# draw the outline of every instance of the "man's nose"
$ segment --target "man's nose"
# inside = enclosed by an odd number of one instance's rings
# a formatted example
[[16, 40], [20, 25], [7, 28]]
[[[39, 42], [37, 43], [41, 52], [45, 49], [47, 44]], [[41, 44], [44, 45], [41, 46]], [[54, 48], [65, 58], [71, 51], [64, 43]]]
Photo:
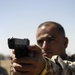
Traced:
[[47, 41], [44, 41], [42, 45], [42, 49], [44, 50], [47, 49], [48, 44]]

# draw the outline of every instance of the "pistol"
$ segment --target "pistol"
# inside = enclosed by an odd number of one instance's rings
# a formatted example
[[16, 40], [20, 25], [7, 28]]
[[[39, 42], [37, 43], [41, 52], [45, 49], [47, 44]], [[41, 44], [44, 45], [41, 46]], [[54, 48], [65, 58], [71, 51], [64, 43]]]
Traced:
[[10, 49], [14, 49], [15, 51], [15, 57], [18, 58], [28, 57], [29, 55], [30, 50], [26, 47], [30, 45], [30, 40], [27, 38], [22, 39], [16, 38], [8, 38], [8, 46]]

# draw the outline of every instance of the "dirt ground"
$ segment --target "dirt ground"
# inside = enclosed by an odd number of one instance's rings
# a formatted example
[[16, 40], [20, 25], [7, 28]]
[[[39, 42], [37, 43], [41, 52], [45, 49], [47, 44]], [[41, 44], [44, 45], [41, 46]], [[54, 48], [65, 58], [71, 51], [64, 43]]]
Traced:
[[0, 62], [0, 66], [6, 69], [9, 75], [10, 75], [10, 60], [1, 60]]

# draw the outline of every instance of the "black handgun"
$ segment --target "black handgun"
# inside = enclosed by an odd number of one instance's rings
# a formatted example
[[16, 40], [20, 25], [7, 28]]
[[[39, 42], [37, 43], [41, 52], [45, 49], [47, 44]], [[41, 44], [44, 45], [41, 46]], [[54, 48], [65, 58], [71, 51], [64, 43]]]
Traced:
[[23, 39], [15, 38], [8, 38], [8, 47], [11, 49], [15, 49], [15, 57], [18, 58], [28, 57], [29, 56], [29, 52], [30, 52], [28, 48], [26, 47], [30, 45], [30, 40], [27, 38]]

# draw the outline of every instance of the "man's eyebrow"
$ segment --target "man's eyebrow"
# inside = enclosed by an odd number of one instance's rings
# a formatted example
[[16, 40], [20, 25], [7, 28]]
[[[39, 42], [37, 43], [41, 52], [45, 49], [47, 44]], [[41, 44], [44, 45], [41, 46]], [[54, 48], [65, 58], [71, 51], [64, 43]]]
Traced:
[[55, 39], [55, 37], [50, 35], [49, 37], [48, 35], [48, 38]]
[[47, 36], [50, 38], [56, 38], [54, 36], [50, 35]]

